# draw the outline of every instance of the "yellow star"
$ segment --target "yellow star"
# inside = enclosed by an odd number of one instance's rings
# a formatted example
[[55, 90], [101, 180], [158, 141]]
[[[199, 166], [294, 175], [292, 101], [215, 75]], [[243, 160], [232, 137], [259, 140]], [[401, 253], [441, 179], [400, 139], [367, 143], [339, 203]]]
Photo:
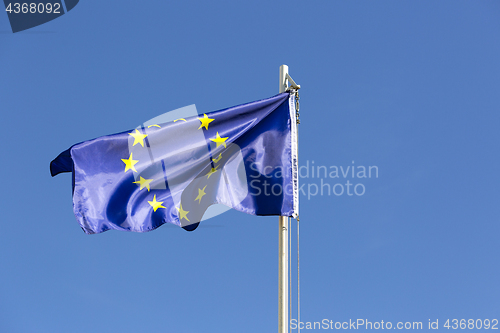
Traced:
[[125, 171], [123, 172], [129, 171], [127, 170], [131, 169], [135, 172], [137, 172], [137, 171], [134, 166], [134, 165], [140, 161], [136, 160], [133, 160], [132, 154], [131, 152], [129, 159], [121, 159], [125, 164]]
[[214, 119], [209, 119], [205, 113], [203, 118], [198, 118], [201, 122], [201, 124], [199, 128], [197, 129], [202, 129], [200, 128], [205, 127], [206, 130], [208, 130], [208, 126]]
[[147, 189], [149, 193], [150, 190], [150, 183], [154, 180], [152, 179], [144, 179], [141, 175], [139, 181], [132, 182], [140, 185], [140, 190], [142, 190], [145, 186]]
[[187, 218], [187, 213], [188, 215], [189, 211], [184, 211], [182, 207], [182, 204], [180, 204], [180, 208], [177, 208], [178, 212], [179, 212], [180, 220], [185, 219], [189, 222], [191, 221]]
[[217, 170], [218, 166], [214, 167], [216, 168], [211, 168], [211, 169], [207, 175], [207, 179], [209, 179], [211, 175], [215, 173], [215, 172], [219, 170]]
[[206, 186], [202, 189], [198, 189], [198, 195], [195, 200], [195, 201], [198, 200], [199, 202], [200, 204], [201, 202], [201, 200], [204, 195], [206, 195], [206, 193], [204, 191], [207, 186]]
[[216, 143], [217, 143], [217, 148], [222, 144], [226, 149], [226, 144], [225, 142], [228, 138], [229, 137], [221, 138], [218, 132], [216, 134], [216, 138], [214, 139], [209, 139], [212, 141]]
[[218, 163], [222, 157], [221, 154], [222, 153], [220, 153], [218, 158], [212, 160], [216, 163]]
[[154, 195], [153, 201], [148, 201], [148, 202], [153, 208], [155, 213], [158, 208], [167, 208], [161, 205], [163, 202], [156, 201], [156, 195]]
[[138, 143], [140, 143], [143, 148], [144, 146], [144, 141], [143, 141], [146, 136], [148, 135], [140, 133], [136, 128], [135, 132], [136, 131], [135, 133], [130, 133], [128, 134], [134, 137], [134, 141], [133, 146], [134, 146]]

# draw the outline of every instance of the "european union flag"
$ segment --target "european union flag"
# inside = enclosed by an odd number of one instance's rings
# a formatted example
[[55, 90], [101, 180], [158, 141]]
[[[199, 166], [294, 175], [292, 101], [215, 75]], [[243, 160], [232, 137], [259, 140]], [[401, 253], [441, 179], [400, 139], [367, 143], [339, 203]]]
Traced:
[[297, 144], [295, 102], [293, 94], [283, 93], [273, 97], [189, 118], [182, 118], [166, 123], [143, 125], [133, 130], [102, 137], [76, 144], [60, 154], [50, 165], [52, 176], [65, 172], [73, 172], [73, 210], [80, 225], [87, 234], [100, 233], [110, 229], [143, 232], [153, 230], [165, 223], [172, 223], [191, 231], [198, 226], [208, 208], [214, 204], [221, 204], [252, 215], [269, 215], [296, 216], [298, 212]]

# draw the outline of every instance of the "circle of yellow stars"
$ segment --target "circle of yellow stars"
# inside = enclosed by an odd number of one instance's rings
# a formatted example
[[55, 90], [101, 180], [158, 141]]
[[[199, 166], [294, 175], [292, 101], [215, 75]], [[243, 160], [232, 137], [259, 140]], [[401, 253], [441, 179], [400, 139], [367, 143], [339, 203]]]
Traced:
[[[135, 139], [132, 146], [139, 144], [144, 148], [144, 140], [149, 135], [141, 133], [137, 128], [134, 132], [128, 134]], [[124, 172], [131, 170], [137, 173], [135, 166], [140, 160], [133, 160], [133, 153], [130, 153], [129, 159], [121, 159], [125, 166]], [[140, 176], [138, 181], [132, 182], [139, 185], [139, 190], [146, 188], [149, 193], [150, 189], [150, 184], [155, 179], [146, 179]], [[216, 119], [209, 118], [205, 113], [203, 117], [197, 118], [201, 123], [198, 129], [203, 129], [208, 130], [209, 124]], [[157, 201], [155, 193], [152, 201], [147, 201], [155, 213], [160, 208], [167, 208], [162, 205], [164, 201]], [[221, 144], [226, 149], [226, 141], [229, 137], [221, 137], [217, 131], [216, 133], [216, 137], [210, 140], [215, 143], [217, 149]], [[218, 171], [219, 166], [215, 166], [222, 158], [222, 154], [221, 152], [217, 158], [211, 158], [215, 165], [209, 171], [207, 175], [207, 180], [212, 175]], [[176, 208], [179, 214], [179, 220], [185, 219], [190, 222], [188, 216], [189, 211], [184, 210], [180, 202], [180, 206]], [[202, 199], [206, 194], [205, 190], [207, 186], [206, 184], [205, 187], [198, 189], [198, 194], [194, 201], [197, 201], [200, 205]], [[161, 128], [160, 125], [155, 124], [153, 125], [149, 125], [148, 128], [155, 127]], [[175, 119], [174, 123], [181, 120], [186, 122], [185, 118]]]

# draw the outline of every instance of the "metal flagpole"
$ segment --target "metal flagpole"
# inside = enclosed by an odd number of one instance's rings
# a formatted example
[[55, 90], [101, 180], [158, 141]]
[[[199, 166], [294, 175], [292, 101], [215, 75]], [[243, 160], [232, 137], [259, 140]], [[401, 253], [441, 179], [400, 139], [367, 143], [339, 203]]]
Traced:
[[[288, 333], [289, 324], [288, 313], [288, 284], [289, 262], [288, 244], [289, 236], [289, 218], [285, 216], [280, 216], [279, 219], [279, 329], [278, 333]], [[279, 91], [281, 93], [286, 91], [287, 87], [287, 82], [288, 66], [285, 65], [280, 66]]]

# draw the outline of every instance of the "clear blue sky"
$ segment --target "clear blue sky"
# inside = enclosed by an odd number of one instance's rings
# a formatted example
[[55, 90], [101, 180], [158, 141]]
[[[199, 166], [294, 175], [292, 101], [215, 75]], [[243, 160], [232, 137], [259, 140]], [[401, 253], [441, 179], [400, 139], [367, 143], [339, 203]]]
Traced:
[[[70, 174], [50, 178], [49, 161], [76, 142], [130, 129], [167, 111], [195, 103], [201, 113], [272, 96], [278, 92], [278, 68], [286, 62], [292, 76], [301, 86], [300, 164], [341, 167], [378, 166], [378, 178], [302, 178], [306, 193], [300, 198], [302, 321], [365, 319], [372, 321], [422, 321], [439, 319], [440, 331], [445, 319], [500, 319], [500, 247], [499, 160], [500, 136], [500, 1], [100, 1], [82, 0], [70, 13], [36, 28], [12, 35], [6, 13], [0, 15], [0, 106], [3, 129], [0, 143], [2, 176], [0, 246], [0, 332], [277, 332], [278, 260], [278, 217], [257, 217], [231, 211], [207, 221], [192, 234], [169, 224], [146, 234], [113, 231], [90, 236], [83, 233], [72, 212]], [[364, 195], [306, 195], [322, 182], [330, 184], [363, 183]]]

